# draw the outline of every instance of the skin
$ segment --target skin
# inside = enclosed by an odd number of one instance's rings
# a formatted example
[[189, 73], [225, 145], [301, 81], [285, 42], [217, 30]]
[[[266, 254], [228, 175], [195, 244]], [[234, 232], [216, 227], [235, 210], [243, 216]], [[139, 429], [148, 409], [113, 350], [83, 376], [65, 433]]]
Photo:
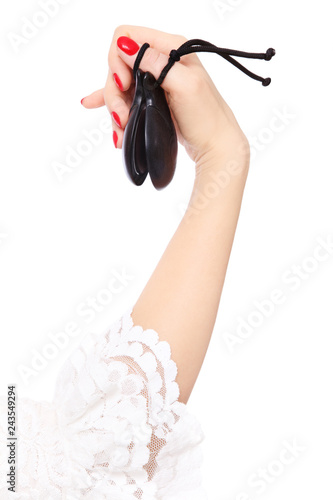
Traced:
[[[165, 340], [170, 344], [172, 356], [177, 365], [178, 371], [176, 379], [180, 389], [179, 401], [187, 403], [203, 363], [215, 323], [230, 255], [240, 211], [243, 193], [248, 173], [250, 156], [248, 142], [231, 110], [218, 91], [195, 53], [184, 57], [172, 67], [161, 86], [165, 91], [177, 132], [179, 142], [184, 146], [195, 166], [195, 179], [188, 207], [171, 240], [134, 306], [132, 316], [134, 324], [141, 325], [144, 329], [152, 328], [158, 332], [160, 340]], [[132, 70], [136, 55], [128, 56], [117, 45], [117, 39], [121, 36], [127, 36], [141, 45], [147, 41], [151, 47], [146, 51], [139, 67], [144, 71], [149, 71], [157, 78], [167, 62], [170, 50], [178, 48], [187, 38], [137, 26], [120, 26], [115, 30], [109, 53], [109, 69], [105, 87], [84, 98], [82, 104], [88, 109], [106, 105], [110, 113], [114, 111], [120, 116], [121, 128], [113, 122], [113, 127], [118, 136], [117, 148], [122, 148], [123, 131], [127, 123], [129, 111], [133, 96], [133, 83]], [[118, 74], [123, 86], [123, 92], [118, 88], [113, 77], [114, 72]]]

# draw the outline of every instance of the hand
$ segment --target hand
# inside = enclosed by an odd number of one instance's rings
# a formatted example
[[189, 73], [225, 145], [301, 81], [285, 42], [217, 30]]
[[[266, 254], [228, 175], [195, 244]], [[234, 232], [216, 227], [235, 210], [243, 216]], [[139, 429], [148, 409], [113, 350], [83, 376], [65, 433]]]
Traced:
[[[179, 142], [184, 146], [191, 159], [196, 163], [197, 172], [218, 159], [239, 157], [242, 153], [246, 163], [249, 158], [249, 145], [233, 113], [218, 91], [196, 54], [188, 54], [175, 63], [162, 83], [175, 125]], [[141, 70], [151, 72], [157, 80], [168, 59], [170, 50], [177, 48], [186, 41], [185, 37], [138, 26], [120, 26], [115, 30], [109, 53], [109, 69], [105, 88], [96, 91], [82, 100], [83, 107], [94, 108], [106, 105], [113, 118], [114, 140], [116, 147], [121, 148], [124, 130], [128, 121], [129, 111], [133, 99], [134, 85], [132, 69], [140, 46], [147, 41], [150, 45], [140, 64]]]

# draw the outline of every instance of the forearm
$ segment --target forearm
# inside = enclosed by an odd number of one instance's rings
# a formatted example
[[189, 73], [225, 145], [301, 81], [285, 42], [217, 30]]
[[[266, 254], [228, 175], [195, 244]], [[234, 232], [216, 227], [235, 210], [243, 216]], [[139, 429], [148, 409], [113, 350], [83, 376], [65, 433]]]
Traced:
[[248, 170], [248, 161], [243, 157], [236, 159], [231, 156], [222, 158], [216, 157], [197, 174], [188, 208], [176, 231], [133, 309], [133, 322], [147, 328], [154, 328], [159, 334], [161, 339], [170, 342], [173, 358], [178, 366], [177, 381], [180, 387], [180, 401], [187, 402], [202, 365], [209, 343], [215, 322], [228, 263], [240, 210], [242, 197]]

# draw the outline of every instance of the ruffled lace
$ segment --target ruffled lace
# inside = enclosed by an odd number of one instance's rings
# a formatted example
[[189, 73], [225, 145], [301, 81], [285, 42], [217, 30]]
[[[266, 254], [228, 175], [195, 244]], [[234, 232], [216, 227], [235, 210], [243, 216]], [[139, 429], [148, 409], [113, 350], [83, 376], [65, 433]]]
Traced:
[[[201, 468], [203, 457], [200, 444], [205, 436], [198, 421], [179, 400], [179, 388], [176, 379], [177, 367], [171, 356], [171, 350], [168, 342], [160, 340], [156, 331], [132, 324], [132, 307], [103, 334], [87, 334], [79, 346], [64, 363], [57, 380], [52, 403], [37, 403], [22, 399], [18, 414], [30, 415], [25, 421], [18, 421], [19, 472], [17, 493], [9, 495], [11, 499], [56, 500], [60, 499], [113, 500], [206, 500], [207, 496], [201, 484]], [[0, 486], [0, 493], [4, 492], [6, 487]]]

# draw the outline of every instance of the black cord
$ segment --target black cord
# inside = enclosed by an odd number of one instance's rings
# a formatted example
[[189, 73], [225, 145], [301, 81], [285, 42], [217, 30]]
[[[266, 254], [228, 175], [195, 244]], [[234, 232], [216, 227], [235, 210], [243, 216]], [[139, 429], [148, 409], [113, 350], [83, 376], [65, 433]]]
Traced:
[[133, 68], [133, 72], [134, 80], [136, 79], [136, 74], [139, 67], [139, 65], [146, 50], [150, 47], [149, 43], [144, 43], [141, 47], [137, 55]]
[[[160, 86], [169, 71], [176, 62], [179, 61], [182, 56], [196, 52], [208, 52], [215, 53], [219, 55], [239, 69], [254, 80], [261, 81], [263, 86], [268, 86], [271, 82], [271, 78], [263, 78], [251, 72], [232, 57], [232, 56], [256, 59], [260, 59], [268, 61], [274, 56], [276, 52], [273, 48], [269, 48], [265, 53], [252, 53], [230, 49], [220, 48], [206, 41], [199, 39], [193, 39], [187, 41], [176, 50], [174, 49], [170, 51], [168, 63], [163, 69], [159, 77], [155, 83], [155, 87]], [[144, 43], [140, 49], [134, 64], [133, 70], [134, 78], [145, 51], [151, 46], [147, 43]]]

